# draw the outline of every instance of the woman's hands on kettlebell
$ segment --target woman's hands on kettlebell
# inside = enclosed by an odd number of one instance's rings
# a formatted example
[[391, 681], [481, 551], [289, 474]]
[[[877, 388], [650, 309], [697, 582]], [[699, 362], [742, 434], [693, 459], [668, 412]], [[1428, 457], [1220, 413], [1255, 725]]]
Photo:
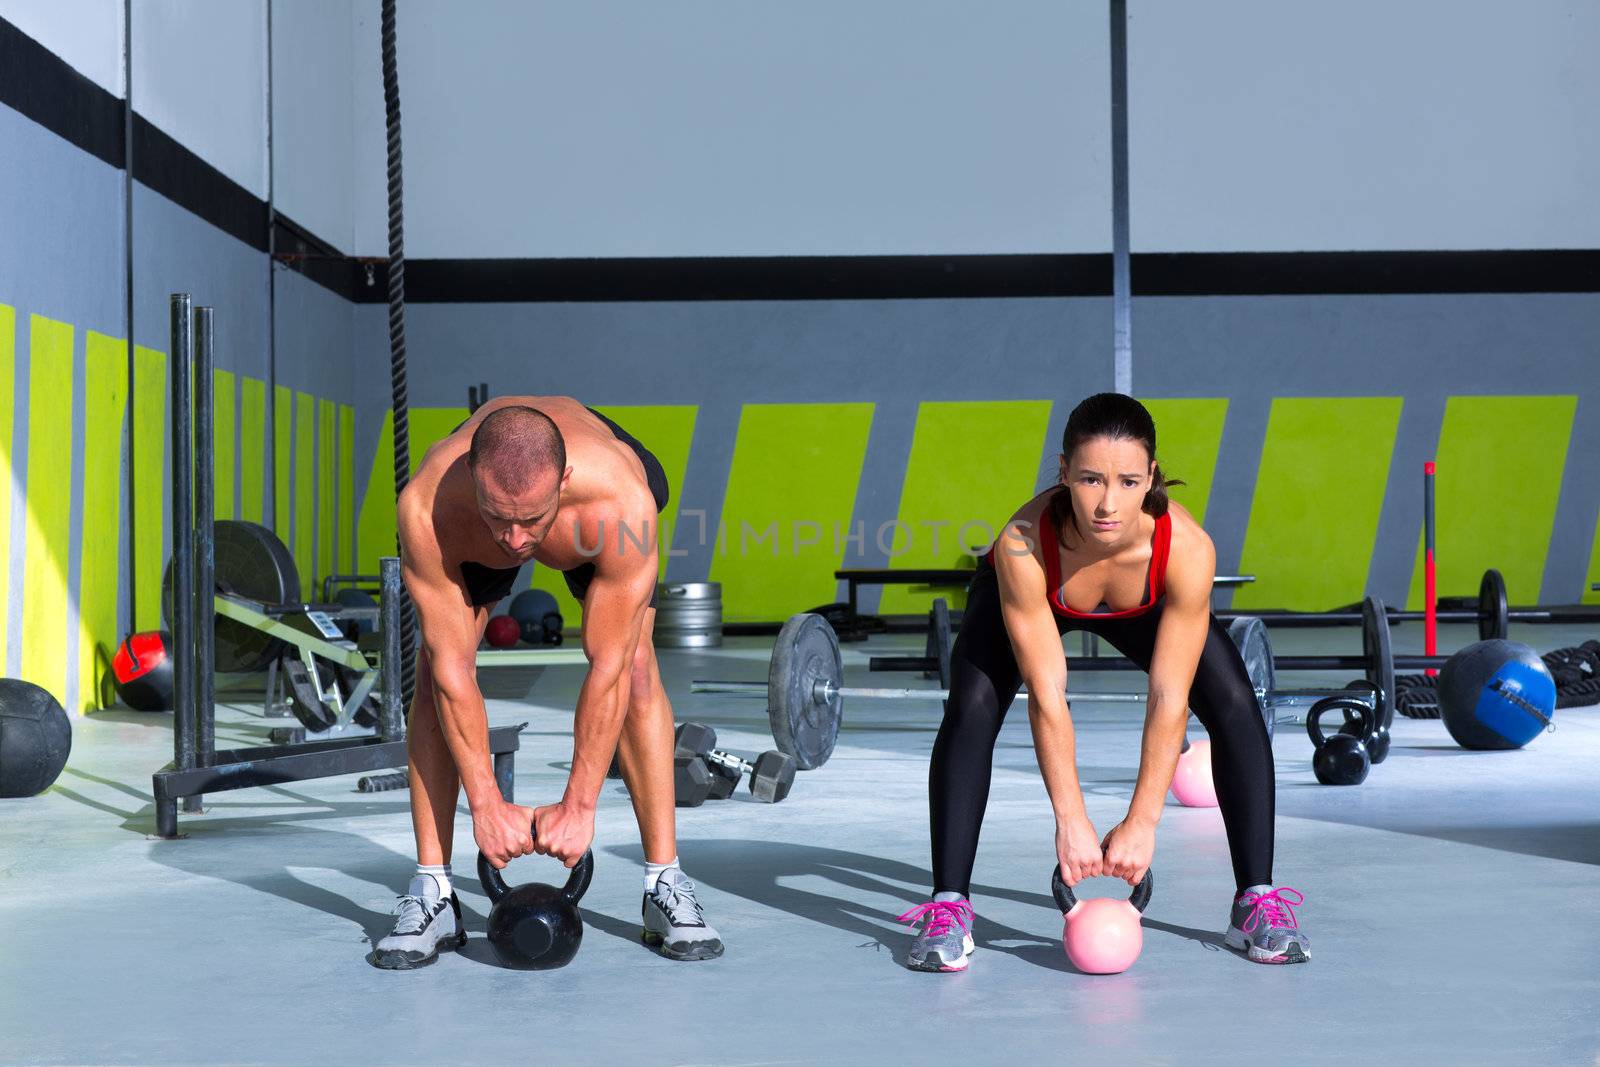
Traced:
[[1155, 845], [1155, 827], [1130, 815], [1110, 831], [1101, 844], [1104, 856], [1101, 874], [1122, 879], [1132, 885], [1138, 885], [1151, 864]]
[[1103, 857], [1100, 838], [1086, 815], [1079, 816], [1058, 823], [1056, 846], [1063, 879], [1069, 887], [1086, 878], [1098, 876], [1103, 873]]

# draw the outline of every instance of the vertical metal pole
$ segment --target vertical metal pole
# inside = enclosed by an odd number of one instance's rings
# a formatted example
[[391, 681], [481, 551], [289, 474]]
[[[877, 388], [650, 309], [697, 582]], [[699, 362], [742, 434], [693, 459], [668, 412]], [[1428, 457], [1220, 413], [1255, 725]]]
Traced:
[[215, 752], [215, 653], [214, 402], [214, 308], [200, 307], [194, 309], [195, 360], [195, 569], [194, 592], [196, 745], [199, 766], [212, 766]]
[[[1425, 600], [1425, 655], [1436, 655], [1437, 605], [1435, 538], [1435, 508], [1434, 485], [1436, 467], [1434, 461], [1427, 461], [1424, 466]], [[1437, 671], [1431, 668], [1425, 673], [1435, 675]]]
[[504, 801], [508, 803], [514, 803], [514, 752], [496, 753], [492, 758], [493, 771], [498, 789]]
[[193, 570], [190, 427], [190, 354], [192, 350], [192, 302], [189, 294], [172, 294], [170, 301], [171, 442], [171, 522], [173, 594], [172, 613], [174, 669], [174, 769], [183, 770], [195, 768], [194, 710], [195, 656], [193, 605]]
[[1127, 34], [1127, 0], [1110, 0], [1111, 121], [1114, 350], [1114, 391], [1132, 395], [1131, 290], [1129, 200]]
[[401, 662], [404, 650], [401, 632], [404, 590], [399, 557], [382, 557], [380, 561], [380, 629], [382, 644], [380, 667], [381, 697], [379, 732], [386, 742], [405, 739], [406, 729]]
[[[123, 129], [124, 142], [123, 179], [124, 214], [124, 247], [127, 397], [136, 396], [136, 342], [134, 324], [133, 179], [133, 150], [132, 35], [131, 28], [132, 0], [123, 1], [124, 90]], [[126, 456], [124, 493], [131, 506], [136, 497], [135, 439], [140, 430], [130, 417], [126, 422], [124, 447]], [[125, 633], [136, 631], [138, 617], [137, 582], [128, 579], [127, 615], [124, 621]], [[130, 513], [127, 520], [129, 575], [138, 573], [143, 562], [138, 556], [137, 540], [133, 535], [133, 517]]]

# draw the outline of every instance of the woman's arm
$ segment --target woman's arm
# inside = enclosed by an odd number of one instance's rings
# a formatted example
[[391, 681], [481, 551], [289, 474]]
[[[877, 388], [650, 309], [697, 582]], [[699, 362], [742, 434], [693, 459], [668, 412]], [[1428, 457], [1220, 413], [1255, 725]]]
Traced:
[[1209, 537], [1186, 516], [1174, 516], [1173, 552], [1166, 572], [1165, 601], [1158, 627], [1149, 677], [1149, 691], [1139, 774], [1126, 819], [1106, 837], [1106, 873], [1137, 885], [1150, 863], [1154, 848], [1154, 831], [1163, 810], [1180, 751], [1188, 712], [1189, 693], [1210, 626], [1210, 598], [1215, 570], [1215, 552]]
[[1100, 843], [1087, 816], [1076, 766], [1075, 733], [1065, 695], [1067, 670], [1060, 638], [1049, 604], [1044, 570], [1028, 541], [1011, 526], [1001, 536], [994, 558], [1000, 592], [1003, 618], [1023, 682], [1027, 685], [1029, 715], [1039, 766], [1056, 817], [1058, 858], [1068, 884], [1102, 873]]

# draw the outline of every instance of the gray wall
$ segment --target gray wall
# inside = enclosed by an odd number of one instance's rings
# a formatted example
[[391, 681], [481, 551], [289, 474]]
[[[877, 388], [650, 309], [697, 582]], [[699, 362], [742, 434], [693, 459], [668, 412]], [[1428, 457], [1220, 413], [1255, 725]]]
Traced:
[[1600, 126], [1593, 119], [1600, 92], [1600, 6], [1586, 0], [1349, 0], [1340, 4], [1284, 3], [1279, 0], [1131, 0], [1129, 41], [1131, 218], [1134, 250], [1175, 251], [1593, 248], [1600, 244], [1595, 192], [1600, 185]]
[[[615, 0], [578, 4], [549, 0], [401, 0], [398, 15], [406, 161], [408, 253], [426, 257], [619, 256], [977, 253], [1098, 250], [1109, 246], [1108, 29], [1103, 0], [1013, 0], [980, 6], [959, 0], [817, 0], [804, 4], [743, 4], [712, 0], [659, 4]], [[369, 141], [357, 163], [357, 251], [374, 255], [384, 251], [382, 137]], [[382, 131], [375, 27], [356, 41], [358, 137]]]

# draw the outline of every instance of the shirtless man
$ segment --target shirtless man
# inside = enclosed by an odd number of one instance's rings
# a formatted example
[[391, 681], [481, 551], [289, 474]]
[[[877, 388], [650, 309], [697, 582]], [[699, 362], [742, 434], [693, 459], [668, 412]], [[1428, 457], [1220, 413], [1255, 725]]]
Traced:
[[[673, 714], [659, 675], [652, 639], [658, 570], [657, 515], [669, 500], [665, 474], [657, 458], [616, 424], [570, 397], [521, 397], [493, 399], [430, 451], [397, 503], [404, 578], [420, 619], [421, 638], [408, 735], [410, 791], [418, 861], [417, 873], [397, 904], [398, 923], [368, 957], [377, 968], [408, 969], [423, 966], [466, 941], [449, 867], [458, 790], [466, 791], [477, 846], [496, 868], [532, 851], [556, 857], [572, 868], [592, 845], [597, 798], [616, 752], [640, 828], [646, 866], [642, 938], [662, 955], [679, 960], [715, 959], [724, 949], [718, 934], [706, 923], [692, 883], [678, 864], [675, 836]], [[504, 801], [494, 784], [484, 701], [476, 681], [476, 651], [495, 604], [509, 593], [519, 568], [530, 560], [561, 571], [583, 607], [582, 644], [590, 666], [576, 704], [572, 768], [560, 802], [531, 809]]]

